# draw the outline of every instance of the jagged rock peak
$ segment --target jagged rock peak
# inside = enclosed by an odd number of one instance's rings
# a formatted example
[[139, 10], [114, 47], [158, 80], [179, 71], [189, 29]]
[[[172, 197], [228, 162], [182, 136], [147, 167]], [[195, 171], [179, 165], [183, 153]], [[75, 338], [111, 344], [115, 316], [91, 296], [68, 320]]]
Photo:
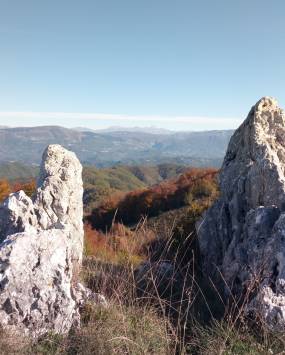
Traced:
[[269, 97], [264, 97], [253, 106], [247, 118], [243, 123], [236, 131], [230, 140], [227, 152], [222, 167], [220, 177], [221, 190], [223, 194], [226, 194], [228, 199], [238, 189], [244, 189], [247, 206], [247, 208], [254, 208], [260, 205], [270, 205], [274, 203], [279, 206], [283, 203], [284, 199], [283, 193], [285, 188], [285, 180], [284, 176], [285, 162], [285, 118], [284, 111], [279, 108], [276, 100]]
[[268, 96], [264, 96], [266, 97], [263, 97], [256, 103], [254, 107], [256, 112], [261, 112], [270, 110], [274, 110], [279, 109], [277, 100], [275, 98]]
[[35, 202], [45, 213], [47, 220], [42, 217], [40, 223], [46, 228], [51, 226], [56, 223], [71, 224], [76, 228], [82, 228], [82, 215], [83, 211], [82, 198], [83, 191], [82, 182], [82, 167], [79, 161], [73, 152], [68, 151], [59, 145], [51, 145], [44, 151], [38, 182], [38, 190]]
[[[246, 119], [233, 135], [230, 141], [220, 174], [220, 183], [221, 195], [217, 202], [208, 210], [197, 227], [198, 237], [205, 273], [217, 283], [222, 289], [226, 299], [231, 293], [240, 297], [253, 281], [258, 281], [259, 287], [253, 291], [255, 295], [248, 304], [248, 308], [258, 312], [268, 326], [277, 330], [285, 330], [285, 219], [284, 207], [285, 199], [285, 180], [284, 176], [285, 162], [285, 120], [284, 111], [278, 107], [277, 101], [270, 97], [264, 97], [253, 106]], [[260, 280], [255, 280], [257, 274]]]
[[72, 325], [78, 325], [80, 321], [79, 309], [86, 296], [91, 297], [90, 292], [82, 286], [77, 284], [77, 275], [81, 265], [83, 249], [82, 198], [83, 191], [81, 174], [82, 167], [75, 155], [58, 145], [51, 145], [44, 151], [37, 191], [32, 200], [22, 191], [10, 195], [0, 208], [0, 237], [3, 241], [0, 245], [0, 326], [6, 329], [34, 336], [38, 336], [47, 332], [63, 333], [68, 331]]
[[44, 230], [62, 225], [67, 225], [72, 229], [73, 257], [81, 263], [83, 247], [83, 199], [82, 166], [74, 153], [69, 151], [58, 145], [49, 145], [43, 154], [38, 184], [37, 193], [34, 199], [34, 203], [39, 224]]

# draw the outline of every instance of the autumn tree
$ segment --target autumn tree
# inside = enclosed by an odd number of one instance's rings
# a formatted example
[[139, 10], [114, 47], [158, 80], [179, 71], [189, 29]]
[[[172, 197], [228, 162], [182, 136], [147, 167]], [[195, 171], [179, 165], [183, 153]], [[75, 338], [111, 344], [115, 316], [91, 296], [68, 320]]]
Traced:
[[7, 180], [0, 180], [0, 202], [1, 202], [8, 196], [11, 191], [10, 186]]
[[13, 192], [16, 192], [22, 190], [30, 197], [32, 196], [36, 189], [36, 184], [35, 180], [32, 180], [24, 183], [18, 182], [14, 184], [13, 184], [12, 188]]

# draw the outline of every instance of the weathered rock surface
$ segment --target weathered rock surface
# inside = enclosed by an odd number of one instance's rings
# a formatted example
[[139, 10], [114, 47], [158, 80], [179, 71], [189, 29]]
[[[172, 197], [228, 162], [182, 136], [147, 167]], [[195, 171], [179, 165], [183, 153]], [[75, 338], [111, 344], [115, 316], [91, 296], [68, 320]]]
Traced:
[[83, 248], [83, 231], [82, 216], [83, 212], [82, 197], [83, 193], [82, 178], [82, 167], [74, 153], [68, 151], [58, 145], [51, 145], [44, 151], [38, 187], [34, 199], [31, 199], [22, 191], [10, 195], [0, 208], [0, 325], [9, 330], [16, 331], [33, 336], [37, 336], [49, 331], [60, 333], [67, 332], [74, 325], [79, 324], [80, 320], [79, 308], [85, 293], [83, 286], [78, 286], [76, 278], [81, 264]]
[[247, 118], [234, 134], [230, 141], [220, 174], [221, 197], [207, 212], [197, 228], [199, 244], [205, 273], [222, 286], [225, 298], [232, 294], [238, 297], [250, 293], [250, 302], [247, 308], [263, 319], [270, 328], [280, 331], [285, 331], [285, 214], [284, 210], [285, 196], [285, 115], [273, 98], [265, 97], [260, 100], [251, 110]]

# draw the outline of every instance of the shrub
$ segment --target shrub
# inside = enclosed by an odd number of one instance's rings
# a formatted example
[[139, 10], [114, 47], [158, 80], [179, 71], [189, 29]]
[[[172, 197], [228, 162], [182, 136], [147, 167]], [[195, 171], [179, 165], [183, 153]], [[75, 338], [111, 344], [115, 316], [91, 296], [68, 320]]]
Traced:
[[93, 256], [104, 262], [123, 265], [129, 264], [133, 266], [136, 266], [146, 258], [143, 247], [145, 243], [149, 242], [155, 238], [153, 231], [147, 229], [142, 225], [139, 224], [137, 228], [133, 231], [127, 227], [119, 223], [114, 223], [109, 231], [105, 233], [93, 229], [89, 224], [85, 224], [84, 228], [85, 230], [85, 256]]
[[0, 180], [0, 202], [1, 202], [8, 196], [11, 191], [11, 189], [9, 184], [7, 180]]
[[11, 184], [6, 180], [0, 180], [0, 203], [12, 192], [16, 192], [22, 190], [29, 196], [31, 197], [34, 192], [36, 189], [36, 184], [35, 180], [32, 180], [24, 183], [18, 182]]
[[29, 181], [24, 183], [16, 183], [12, 185], [12, 189], [14, 192], [22, 190], [30, 197], [33, 195], [36, 189], [36, 181], [34, 180]]

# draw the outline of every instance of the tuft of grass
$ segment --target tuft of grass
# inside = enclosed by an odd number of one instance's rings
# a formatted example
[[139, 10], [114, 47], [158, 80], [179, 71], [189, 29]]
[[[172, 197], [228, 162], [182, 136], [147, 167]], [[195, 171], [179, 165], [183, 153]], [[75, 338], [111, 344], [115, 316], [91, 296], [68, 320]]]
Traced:
[[285, 338], [283, 334], [274, 333], [265, 328], [256, 328], [248, 323], [233, 325], [232, 320], [226, 319], [221, 320], [213, 320], [208, 326], [201, 326], [201, 324], [194, 322], [191, 331], [192, 332], [190, 340], [186, 347], [187, 353], [201, 355], [259, 355], [278, 354], [280, 355], [285, 353]]
[[263, 347], [258, 343], [254, 337], [241, 331], [231, 327], [227, 322], [222, 322], [215, 321], [209, 326], [203, 327], [198, 324], [194, 325], [192, 331], [192, 338], [187, 345], [188, 352], [197, 354], [212, 355], [217, 355], [221, 354], [230, 355], [249, 355], [268, 354]]
[[76, 344], [76, 354], [127, 354], [156, 354], [158, 355], [171, 354], [172, 337], [167, 333], [167, 327], [153, 310], [146, 308], [141, 308], [133, 306], [127, 306], [116, 304], [111, 304], [108, 308], [94, 307], [90, 306], [82, 313], [86, 312], [84, 318], [87, 322], [78, 333], [75, 333], [70, 339], [72, 344]]

